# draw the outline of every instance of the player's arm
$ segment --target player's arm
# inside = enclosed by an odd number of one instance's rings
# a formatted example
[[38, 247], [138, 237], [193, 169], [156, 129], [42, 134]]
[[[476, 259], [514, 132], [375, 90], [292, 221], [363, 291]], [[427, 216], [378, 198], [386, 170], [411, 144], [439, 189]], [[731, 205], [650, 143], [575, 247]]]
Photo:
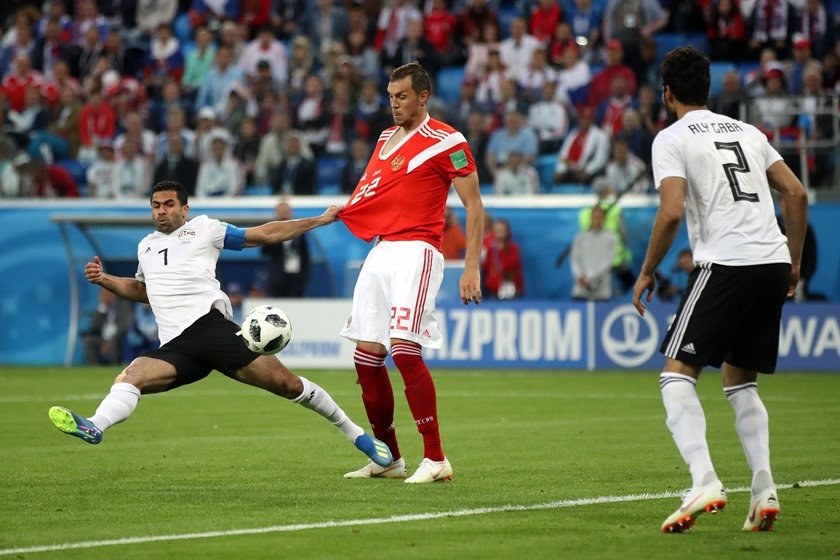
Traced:
[[660, 205], [654, 223], [648, 248], [643, 266], [633, 291], [633, 303], [639, 313], [643, 315], [646, 307], [642, 302], [642, 298], [647, 290], [647, 302], [652, 301], [656, 282], [654, 273], [672, 245], [679, 228], [684, 207], [686, 180], [681, 177], [665, 177], [660, 184]]
[[332, 205], [321, 215], [316, 217], [282, 221], [274, 221], [244, 230], [244, 247], [252, 247], [279, 243], [296, 237], [310, 230], [336, 221], [338, 213], [342, 210], [344, 206]]
[[92, 262], [86, 263], [84, 272], [87, 280], [93, 284], [97, 284], [116, 295], [128, 300], [143, 303], [149, 303], [145, 283], [134, 278], [118, 277], [104, 273], [101, 262], [98, 256], [95, 256]]
[[466, 211], [466, 237], [465, 268], [460, 283], [460, 295], [464, 304], [471, 302], [480, 303], [482, 298], [480, 275], [480, 259], [484, 230], [485, 213], [480, 194], [478, 176], [475, 171], [465, 176], [454, 178], [452, 182], [459, 197]]
[[803, 245], [807, 226], [807, 194], [801, 182], [783, 160], [779, 160], [770, 166], [766, 172], [769, 184], [774, 189], [778, 191], [785, 202], [784, 219], [789, 249], [791, 256], [791, 275], [788, 296], [792, 296], [799, 279]]

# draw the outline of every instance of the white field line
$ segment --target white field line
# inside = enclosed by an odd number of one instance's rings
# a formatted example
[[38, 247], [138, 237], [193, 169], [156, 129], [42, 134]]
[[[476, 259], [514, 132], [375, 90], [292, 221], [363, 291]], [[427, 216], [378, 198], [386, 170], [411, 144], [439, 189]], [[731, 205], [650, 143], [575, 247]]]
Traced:
[[[166, 535], [156, 535], [92, 541], [24, 547], [9, 549], [0, 549], [0, 556], [83, 549], [107, 546], [139, 544], [155, 542], [175, 541], [274, 533], [294, 532], [315, 529], [389, 524], [491, 514], [493, 513], [550, 510], [602, 504], [655, 500], [681, 497], [683, 492], [662, 492], [637, 494], [621, 496], [606, 496], [557, 501], [527, 505], [506, 505], [466, 509], [444, 512], [436, 512], [375, 518], [368, 518], [250, 528]], [[815, 487], [840, 485], [840, 479], [824, 479], [777, 485], [777, 489], [789, 489], [795, 486], [804, 487]], [[727, 489], [727, 493], [744, 493], [750, 490], [746, 487]]]

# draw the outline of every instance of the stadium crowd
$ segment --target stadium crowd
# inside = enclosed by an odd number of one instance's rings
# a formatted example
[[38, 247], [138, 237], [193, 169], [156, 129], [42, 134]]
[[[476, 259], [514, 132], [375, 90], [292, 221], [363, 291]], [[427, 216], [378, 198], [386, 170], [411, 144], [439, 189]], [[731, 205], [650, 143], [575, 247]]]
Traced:
[[[840, 3], [811, 0], [456, 0], [317, 0], [195, 0], [49, 1], [8, 0], [0, 3], [0, 127], [0, 196], [125, 198], [146, 197], [153, 182], [171, 178], [183, 182], [197, 196], [237, 196], [245, 194], [333, 194], [352, 191], [379, 132], [392, 123], [384, 88], [392, 68], [418, 59], [437, 81], [428, 112], [464, 132], [476, 157], [483, 191], [507, 195], [535, 194], [571, 184], [571, 192], [587, 192], [594, 178], [604, 176], [616, 191], [647, 192], [653, 187], [649, 178], [651, 138], [667, 123], [658, 95], [657, 63], [675, 39], [705, 47], [718, 74], [710, 109], [739, 118], [743, 99], [756, 100], [748, 119], [771, 136], [822, 138], [830, 136], [833, 117], [820, 113], [840, 86]], [[830, 172], [832, 162], [826, 154], [810, 154], [805, 163], [816, 184]], [[789, 94], [798, 95], [799, 113], [791, 115]]]

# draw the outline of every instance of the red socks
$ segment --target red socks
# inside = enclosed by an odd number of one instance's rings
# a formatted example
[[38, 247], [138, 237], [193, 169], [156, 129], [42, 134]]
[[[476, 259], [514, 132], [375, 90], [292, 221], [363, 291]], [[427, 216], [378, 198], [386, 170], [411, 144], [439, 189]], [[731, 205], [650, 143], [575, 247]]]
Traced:
[[362, 392], [363, 403], [375, 437], [387, 444], [391, 451], [395, 461], [401, 457], [393, 424], [394, 416], [394, 402], [393, 391], [385, 365], [385, 357], [356, 348], [354, 356], [354, 362]]
[[[424, 446], [424, 456], [434, 461], [441, 461], [445, 458], [442, 450], [439, 432], [436, 404], [436, 395], [434, 383], [428, 369], [423, 360], [420, 347], [410, 343], [398, 342], [392, 344], [391, 352], [393, 360], [402, 375], [405, 385], [405, 394], [412, 414], [415, 420], [417, 427], [423, 438]], [[393, 398], [391, 404], [391, 419], [393, 422]], [[390, 393], [390, 383], [388, 389]]]

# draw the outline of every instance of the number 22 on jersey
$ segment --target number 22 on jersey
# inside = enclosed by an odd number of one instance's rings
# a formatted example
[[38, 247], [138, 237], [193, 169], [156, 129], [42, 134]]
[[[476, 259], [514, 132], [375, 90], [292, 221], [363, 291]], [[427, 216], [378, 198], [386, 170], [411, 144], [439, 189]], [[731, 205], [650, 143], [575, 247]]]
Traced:
[[368, 183], [363, 185], [359, 188], [359, 192], [354, 196], [350, 203], [351, 206], [356, 204], [363, 198], [367, 198], [375, 195], [376, 191], [375, 190], [381, 180], [381, 176], [378, 176]]

